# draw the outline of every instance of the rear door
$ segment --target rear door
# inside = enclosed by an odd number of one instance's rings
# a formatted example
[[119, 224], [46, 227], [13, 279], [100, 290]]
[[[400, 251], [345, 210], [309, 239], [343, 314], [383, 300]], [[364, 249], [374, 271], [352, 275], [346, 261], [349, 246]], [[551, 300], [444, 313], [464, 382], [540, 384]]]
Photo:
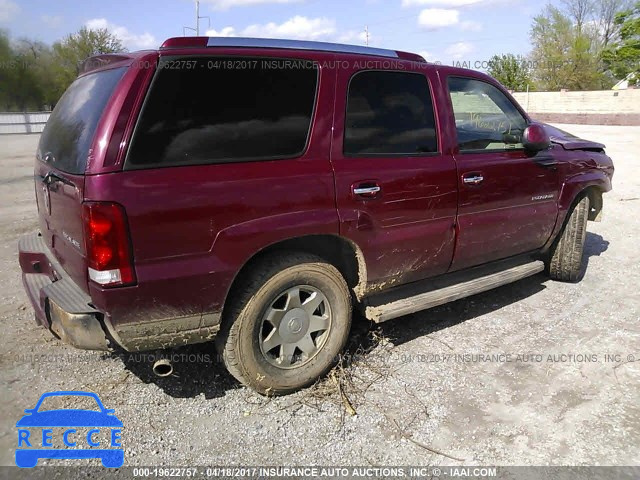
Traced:
[[458, 171], [459, 192], [458, 236], [452, 271], [535, 250], [541, 248], [550, 237], [557, 216], [558, 178], [551, 151], [528, 153], [523, 149], [522, 136], [528, 122], [519, 110], [499, 88], [480, 78], [449, 76], [447, 80], [457, 135], [457, 146], [454, 150]]
[[368, 281], [374, 284], [402, 283], [446, 272], [449, 267], [453, 253], [457, 190], [455, 163], [451, 155], [442, 154], [433, 102], [430, 73], [423, 71], [370, 70], [366, 71], [344, 68], [338, 71], [332, 161], [335, 173], [337, 206], [339, 214], [341, 235], [350, 239], [361, 248], [366, 261]]
[[120, 67], [92, 73], [78, 78], [67, 90], [54, 109], [41, 136], [36, 156], [35, 175], [36, 196], [41, 232], [47, 244], [65, 270], [79, 286], [87, 290], [87, 270], [85, 260], [85, 249], [83, 237], [82, 204], [84, 197], [84, 176], [88, 158], [98, 123], [110, 97], [125, 71], [127, 67]]

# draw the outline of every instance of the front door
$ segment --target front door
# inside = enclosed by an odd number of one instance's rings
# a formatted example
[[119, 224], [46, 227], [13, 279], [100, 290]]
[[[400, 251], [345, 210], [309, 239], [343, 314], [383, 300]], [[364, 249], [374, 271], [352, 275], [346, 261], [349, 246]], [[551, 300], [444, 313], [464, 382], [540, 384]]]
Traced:
[[556, 221], [558, 193], [558, 177], [550, 150], [533, 154], [523, 148], [522, 135], [529, 122], [510, 99], [496, 86], [480, 78], [449, 76], [447, 80], [457, 135], [457, 147], [454, 151], [458, 172], [459, 195], [458, 238], [451, 270], [457, 270], [531, 251], [541, 248], [549, 238]]
[[457, 185], [455, 164], [452, 155], [443, 155], [434, 113], [429, 72], [422, 71], [405, 71], [340, 69], [336, 92], [346, 92], [336, 98], [332, 160], [336, 182], [336, 197], [341, 234], [359, 246], [365, 258], [369, 283], [388, 286], [443, 273], [448, 270], [453, 254], [457, 197]]

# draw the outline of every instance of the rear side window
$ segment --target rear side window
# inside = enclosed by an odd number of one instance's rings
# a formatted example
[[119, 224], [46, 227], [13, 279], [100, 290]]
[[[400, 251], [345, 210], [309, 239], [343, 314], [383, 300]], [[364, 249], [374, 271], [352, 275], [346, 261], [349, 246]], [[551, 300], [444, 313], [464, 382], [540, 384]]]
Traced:
[[416, 155], [437, 152], [438, 148], [433, 107], [429, 86], [426, 77], [420, 74], [385, 71], [367, 71], [356, 74], [351, 80], [348, 95], [344, 143], [344, 153], [348, 155]]
[[41, 137], [38, 149], [38, 158], [50, 165], [62, 171], [73, 174], [84, 174], [86, 167], [89, 150], [100, 118], [116, 86], [127, 68], [116, 68], [90, 74], [79, 78], [70, 86], [55, 107], [46, 125]]
[[297, 157], [302, 154], [306, 147], [316, 95], [318, 71], [313, 62], [290, 60], [207, 57], [167, 58], [161, 61], [142, 111], [127, 158], [126, 167], [130, 169], [220, 163]]

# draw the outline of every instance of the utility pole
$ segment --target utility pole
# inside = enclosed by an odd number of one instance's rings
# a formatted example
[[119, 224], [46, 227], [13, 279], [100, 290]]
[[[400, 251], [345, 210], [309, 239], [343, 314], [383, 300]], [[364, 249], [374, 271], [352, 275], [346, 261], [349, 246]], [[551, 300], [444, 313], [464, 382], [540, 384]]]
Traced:
[[196, 36], [200, 36], [200, 30], [199, 26], [200, 20], [205, 18], [208, 19], [209, 25], [209, 30], [211, 26], [210, 17], [208, 16], [200, 16], [199, 9], [199, 5], [200, 1], [196, 0], [196, 15], [195, 22], [196, 20], [195, 28], [189, 27], [183, 27], [183, 36], [186, 36], [186, 30], [190, 30], [195, 32]]
[[196, 1], [196, 36], [199, 36], [199, 22], [200, 18], [199, 9], [199, 3], [201, 3], [197, 0]]

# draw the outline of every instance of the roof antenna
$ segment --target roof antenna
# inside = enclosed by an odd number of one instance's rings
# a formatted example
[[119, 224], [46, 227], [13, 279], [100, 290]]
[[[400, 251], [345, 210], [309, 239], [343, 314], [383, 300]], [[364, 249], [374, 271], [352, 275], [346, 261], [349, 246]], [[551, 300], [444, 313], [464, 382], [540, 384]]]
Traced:
[[365, 28], [366, 44], [368, 47], [369, 45], [369, 34], [368, 25], [366, 25]]

